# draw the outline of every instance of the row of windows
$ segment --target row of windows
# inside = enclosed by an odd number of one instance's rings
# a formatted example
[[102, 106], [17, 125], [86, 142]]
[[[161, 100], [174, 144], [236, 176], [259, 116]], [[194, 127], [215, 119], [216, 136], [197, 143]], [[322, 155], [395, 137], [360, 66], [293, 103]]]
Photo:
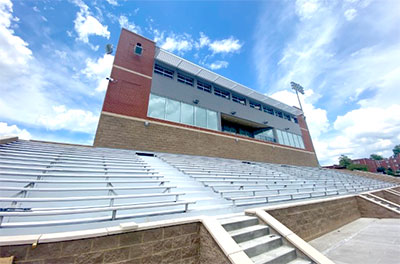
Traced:
[[217, 112], [206, 109], [188, 104], [174, 100], [151, 94], [150, 97], [148, 111], [148, 116], [150, 117], [162, 119], [174, 122], [206, 128], [216, 130], [218, 130], [218, 117]]
[[276, 129], [276, 131], [278, 139], [278, 143], [290, 146], [305, 149], [304, 144], [301, 136], [299, 135]]
[[[297, 118], [288, 114], [284, 113], [269, 106], [263, 105], [257, 102], [249, 101], [249, 105], [250, 107], [260, 111], [263, 111], [269, 114], [274, 115], [281, 118], [298, 123]], [[218, 88], [214, 86], [214, 94], [225, 99], [230, 100], [232, 96], [232, 101], [246, 106], [246, 100], [245, 98], [231, 93], [222, 89]], [[173, 79], [174, 71], [159, 65], [155, 63], [154, 73], [160, 74], [169, 78]], [[180, 82], [190, 86], [194, 86], [194, 78], [190, 77], [179, 72], [177, 72], [177, 78], [178, 82]], [[212, 93], [212, 85], [208, 83], [201, 81], [197, 80], [197, 89], [210, 93]]]

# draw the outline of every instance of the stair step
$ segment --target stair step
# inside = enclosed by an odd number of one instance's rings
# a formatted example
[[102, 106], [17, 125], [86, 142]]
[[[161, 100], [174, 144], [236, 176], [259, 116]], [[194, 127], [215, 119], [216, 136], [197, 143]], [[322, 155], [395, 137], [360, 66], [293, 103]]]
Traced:
[[264, 225], [253, 225], [255, 226], [251, 226], [231, 231], [229, 233], [234, 240], [238, 243], [244, 242], [253, 239], [261, 237], [269, 234], [269, 227]]
[[257, 217], [245, 216], [242, 216], [238, 217], [225, 219], [221, 219], [220, 221], [221, 225], [225, 228], [225, 230], [229, 232], [230, 231], [247, 227], [254, 225], [258, 225], [259, 223], [258, 219]]
[[296, 259], [296, 253], [295, 249], [287, 246], [282, 246], [275, 249], [259, 255], [252, 257], [251, 256], [252, 261], [256, 264], [279, 264], [288, 263], [291, 261]]
[[287, 263], [288, 264], [312, 264], [312, 263], [311, 261], [299, 258], [296, 259]]
[[249, 257], [253, 257], [274, 249], [281, 246], [282, 244], [282, 238], [278, 235], [270, 234], [272, 235], [268, 235], [240, 243], [239, 244], [239, 245], [245, 252]]

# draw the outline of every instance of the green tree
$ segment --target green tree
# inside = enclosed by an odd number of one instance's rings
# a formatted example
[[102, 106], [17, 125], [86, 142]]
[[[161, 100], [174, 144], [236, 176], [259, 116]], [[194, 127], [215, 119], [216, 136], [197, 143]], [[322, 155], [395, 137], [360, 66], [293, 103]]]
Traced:
[[347, 167], [348, 165], [352, 164], [352, 162], [350, 158], [345, 155], [341, 155], [339, 158], [339, 165], [343, 167]]
[[358, 164], [349, 164], [346, 168], [349, 170], [353, 170], [368, 171], [368, 169], [366, 165]]
[[385, 168], [383, 167], [378, 167], [377, 170], [377, 172], [386, 173]]
[[398, 145], [396, 145], [393, 149], [394, 156], [396, 156], [397, 157], [400, 153], [400, 144]]
[[383, 160], [383, 157], [381, 155], [375, 154], [371, 154], [370, 157], [370, 159], [377, 160]]

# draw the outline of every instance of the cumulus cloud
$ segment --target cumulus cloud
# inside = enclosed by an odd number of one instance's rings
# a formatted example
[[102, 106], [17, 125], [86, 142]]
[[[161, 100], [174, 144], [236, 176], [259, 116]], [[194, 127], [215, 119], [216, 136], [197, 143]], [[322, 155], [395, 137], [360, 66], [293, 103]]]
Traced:
[[196, 48], [199, 49], [205, 47], [206, 47], [210, 44], [210, 40], [208, 36], [207, 36], [202, 32], [200, 32], [200, 37], [197, 43], [196, 44]]
[[193, 46], [193, 41], [190, 35], [186, 34], [181, 35], [171, 34], [167, 37], [164, 40], [163, 35], [164, 37], [163, 32], [158, 38], [157, 40], [160, 41], [160, 47], [171, 52], [177, 52], [180, 54], [184, 53], [184, 52], [192, 50]]
[[[211, 40], [205, 33], [201, 32], [199, 33], [200, 37], [196, 40], [189, 34], [185, 33], [181, 34], [170, 33], [168, 34], [164, 31], [160, 31], [156, 29], [153, 29], [154, 41], [158, 43], [159, 46], [164, 49], [173, 52], [177, 52], [181, 54], [194, 49], [199, 50], [206, 48], [213, 53], [203, 57], [212, 57], [217, 54], [223, 54], [234, 53], [239, 52], [243, 44], [237, 39], [232, 36], [226, 39], [218, 40]], [[206, 64], [203, 60], [202, 64]]]
[[98, 60], [87, 59], [86, 62], [86, 67], [82, 71], [83, 74], [90, 79], [95, 81], [97, 84], [95, 91], [99, 92], [103, 92], [106, 91], [108, 84], [108, 80], [107, 82], [106, 77], [110, 76], [112, 66], [114, 58], [114, 56], [107, 54], [104, 55], [104, 56], [97, 59]]
[[128, 18], [125, 16], [121, 15], [118, 19], [118, 21], [121, 27], [124, 28], [125, 28], [133, 32], [138, 33], [140, 34], [141, 30], [141, 28], [133, 23], [134, 22], [129, 22]]
[[[300, 99], [310, 132], [313, 138], [317, 138], [319, 137], [328, 130], [330, 126], [329, 121], [327, 117], [327, 111], [323, 109], [315, 107], [312, 102], [314, 101], [315, 95], [313, 91], [309, 89], [305, 91], [305, 95], [303, 96], [300, 95]], [[287, 90], [284, 90], [273, 93], [270, 97], [289, 105], [298, 107], [300, 108], [296, 94]]]
[[4, 122], [0, 122], [0, 137], [14, 136], [18, 136], [21, 139], [28, 140], [32, 138], [31, 134], [25, 129], [20, 129], [18, 126], [14, 125], [8, 125], [8, 124]]
[[[0, 83], [5, 84], [1, 87], [0, 106], [0, 120], [7, 120], [11, 122], [44, 128], [54, 129], [63, 128], [69, 131], [93, 132], [96, 126], [95, 115], [92, 111], [79, 109], [80, 104], [88, 107], [88, 102], [82, 99], [82, 94], [88, 95], [86, 86], [80, 81], [75, 81], [73, 72], [67, 67], [79, 67], [77, 62], [84, 61], [82, 57], [87, 58], [86, 54], [79, 52], [77, 58], [73, 59], [76, 54], [71, 50], [63, 50], [62, 44], [57, 46], [60, 50], [49, 52], [39, 59], [35, 57], [29, 48], [29, 44], [16, 34], [12, 29], [13, 16], [12, 3], [8, 1], [0, 1], [0, 47]], [[18, 130], [15, 126], [2, 124], [3, 130], [12, 131], [28, 137], [27, 133], [22, 129]], [[59, 108], [55, 110], [50, 106], [57, 105], [77, 104], [79, 106], [67, 106], [63, 109]], [[70, 59], [72, 65], [63, 66]], [[93, 77], [96, 72], [96, 67], [92, 67]], [[54, 59], [57, 55], [58, 63], [54, 64]]]
[[223, 68], [227, 68], [229, 64], [227, 61], [216, 61], [208, 65], [209, 68], [213, 70], [217, 70]]
[[77, 34], [78, 35], [77, 40], [81, 41], [85, 43], [89, 43], [89, 36], [94, 35], [100, 36], [109, 39], [111, 33], [108, 31], [108, 27], [101, 24], [98, 19], [93, 16], [89, 10], [89, 8], [83, 1], [79, 0], [75, 0], [74, 3], [81, 9], [77, 13], [74, 22], [74, 27]]
[[357, 10], [356, 10], [352, 8], [353, 9], [349, 9], [344, 12], [344, 17], [345, 15], [346, 20], [350, 21], [354, 19], [355, 18], [357, 14]]
[[[289, 86], [290, 81], [300, 82], [306, 89], [306, 93], [310, 89], [315, 93], [310, 97], [306, 97], [304, 107], [307, 120], [318, 156], [323, 165], [336, 163], [341, 153], [354, 158], [368, 157], [371, 153], [381, 153], [385, 156], [389, 156], [394, 145], [399, 143], [398, 119], [396, 115], [400, 99], [398, 84], [400, 80], [400, 68], [398, 64], [400, 57], [400, 45], [397, 26], [400, 22], [400, 18], [395, 10], [399, 8], [399, 3], [390, 2], [356, 1], [337, 2], [333, 1], [299, 1], [283, 9], [273, 18], [268, 9], [261, 15], [254, 35], [256, 40], [253, 52], [259, 86], [273, 93], [278, 93]], [[296, 12], [294, 16], [287, 16], [282, 20], [283, 13], [288, 15], [294, 6]], [[281, 95], [280, 99], [287, 103], [290, 97]], [[358, 23], [346, 23], [359, 16]], [[307, 103], [311, 104], [314, 109], [307, 109]], [[275, 39], [283, 40], [284, 44], [275, 42]], [[286, 28], [295, 29], [287, 32]]]
[[116, 0], [106, 0], [109, 4], [114, 6], [118, 6], [118, 1]]
[[296, 3], [296, 9], [295, 9], [298, 16], [302, 19], [308, 19], [312, 17], [315, 12], [319, 9], [320, 5], [319, 0], [297, 0]]
[[226, 53], [237, 52], [241, 49], [242, 45], [239, 41], [239, 40], [231, 36], [231, 37], [227, 39], [217, 40], [209, 43], [209, 48], [214, 54], [219, 53]]
[[51, 130], [56, 130], [65, 129], [69, 130], [73, 127], [75, 131], [87, 133], [94, 133], [98, 120], [98, 116], [93, 114], [91, 111], [87, 111], [80, 109], [67, 109], [65, 105], [52, 106], [53, 112], [39, 116], [37, 120], [38, 124], [42, 125]]

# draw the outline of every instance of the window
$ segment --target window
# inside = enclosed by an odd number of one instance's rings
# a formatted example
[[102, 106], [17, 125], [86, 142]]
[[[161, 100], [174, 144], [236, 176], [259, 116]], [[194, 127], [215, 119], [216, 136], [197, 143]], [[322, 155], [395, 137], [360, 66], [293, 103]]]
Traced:
[[281, 118], [283, 118], [283, 113], [280, 111], [275, 111], [275, 115]]
[[289, 146], [305, 149], [304, 144], [301, 136], [299, 135], [287, 132], [286, 131], [276, 130], [276, 132], [278, 139], [278, 143]]
[[280, 144], [284, 144], [283, 139], [282, 131], [280, 130], [276, 130], [277, 135], [278, 139], [278, 141]]
[[218, 117], [217, 112], [209, 110], [207, 110], [207, 128], [215, 130], [219, 129], [218, 128]]
[[181, 103], [181, 123], [189, 125], [194, 125], [194, 107], [195, 106], [184, 103]]
[[284, 119], [291, 121], [291, 116], [290, 115], [285, 113], [284, 115]]
[[195, 125], [201, 127], [207, 127], [207, 116], [206, 109], [204, 109], [199, 107], [195, 107]]
[[296, 117], [292, 117], [294, 122], [294, 123], [298, 124], [298, 119]]
[[269, 129], [262, 129], [255, 132], [254, 133], [254, 137], [257, 139], [266, 141], [275, 142], [276, 142], [273, 132], [273, 129], [271, 128]]
[[243, 105], [246, 105], [246, 99], [243, 97], [242, 97], [232, 94], [232, 101], [239, 103]]
[[173, 79], [174, 71], [161, 66], [157, 64], [155, 64], [154, 71], [155, 73], [160, 74], [169, 78]]
[[214, 87], [214, 93], [215, 95], [229, 100], [230, 98], [230, 93]]
[[254, 108], [261, 111], [262, 107], [261, 109], [261, 104], [250, 101], [249, 102], [250, 107]]
[[263, 109], [263, 111], [269, 114], [274, 115], [274, 109], [270, 107], [266, 106], [264, 106]]
[[211, 93], [211, 85], [207, 83], [197, 80], [197, 88], [206, 92]]
[[162, 119], [166, 118], [165, 117], [165, 105], [166, 101], [165, 98], [152, 94], [150, 96], [148, 112], [148, 116], [151, 117]]
[[148, 116], [161, 119], [184, 124], [197, 126], [211, 129], [218, 130], [218, 116], [217, 112], [206, 109], [188, 104], [174, 100], [151, 94], [150, 96], [148, 112]]
[[193, 86], [194, 82], [194, 79], [190, 77], [184, 75], [180, 73], [178, 73], [177, 78], [178, 82], [180, 82], [188, 85]]
[[176, 122], [180, 122], [180, 102], [174, 100], [168, 99], [166, 101], [166, 114], [165, 119], [171, 121]]

